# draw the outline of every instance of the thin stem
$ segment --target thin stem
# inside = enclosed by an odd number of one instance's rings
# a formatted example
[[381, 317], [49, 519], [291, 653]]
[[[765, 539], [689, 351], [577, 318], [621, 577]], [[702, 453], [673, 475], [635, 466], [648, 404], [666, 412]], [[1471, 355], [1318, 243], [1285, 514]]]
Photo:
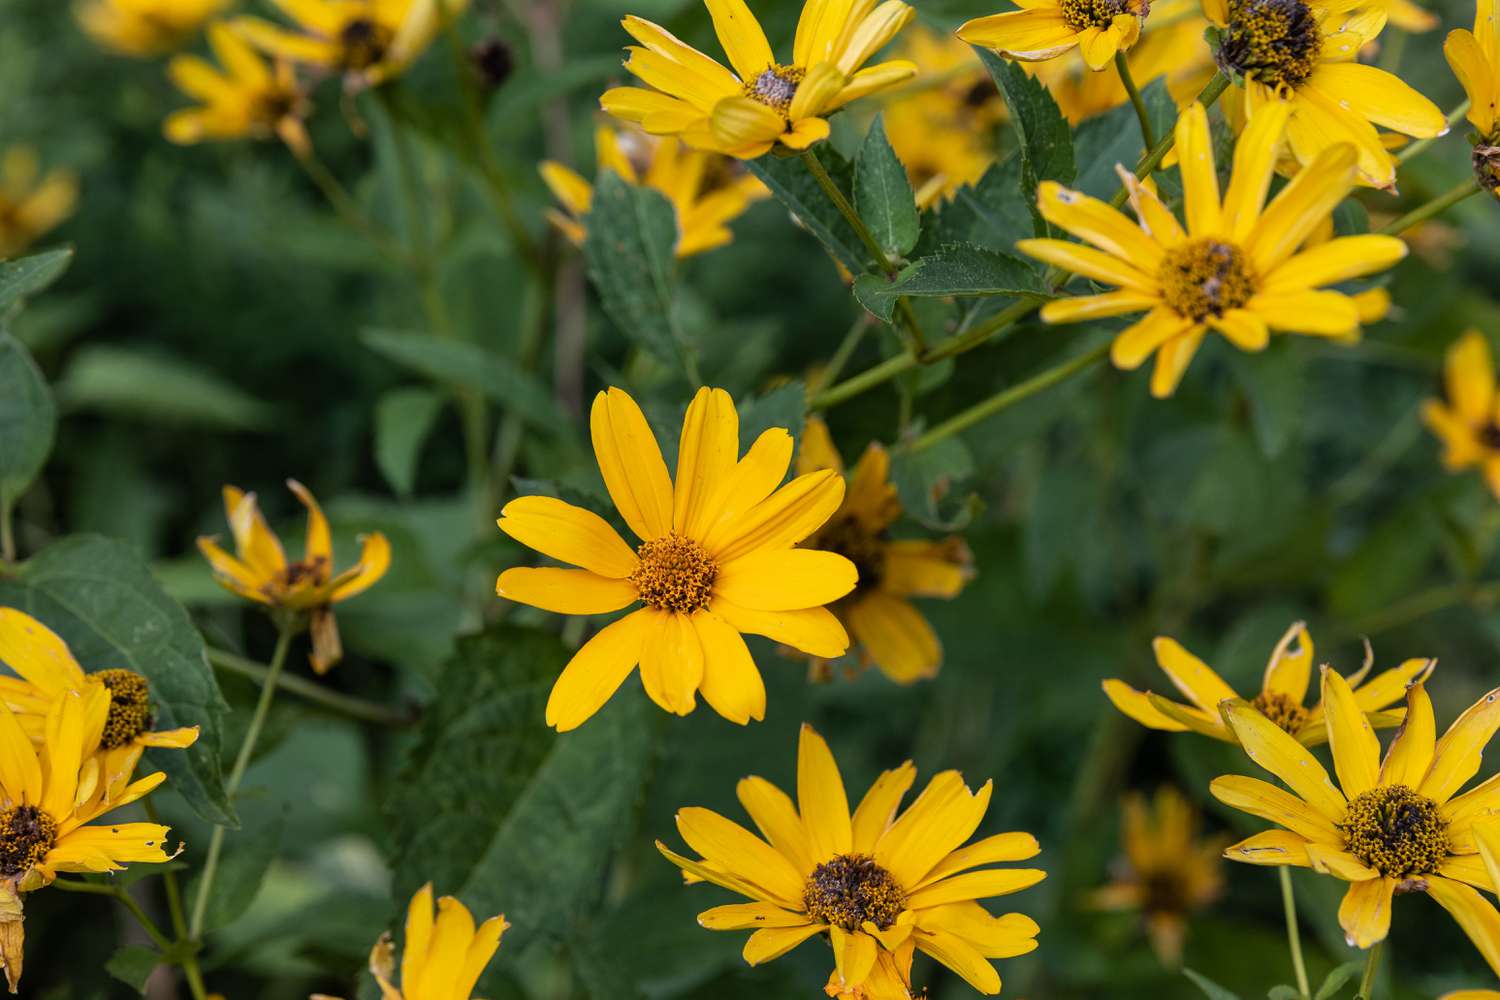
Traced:
[[[266, 673], [256, 707], [243, 741], [225, 783], [226, 798], [232, 803], [242, 780], [267, 717], [286, 658], [294, 630], [289, 623], [282, 621], [276, 647]], [[196, 940], [201, 938], [209, 900], [221, 853], [226, 826], [216, 826], [212, 835], [192, 913], [189, 929], [191, 937]]]
[[1409, 212], [1378, 230], [1378, 234], [1391, 235], [1400, 235], [1419, 224], [1443, 212], [1482, 190], [1477, 178], [1471, 178]]
[[339, 216], [348, 226], [357, 231], [388, 261], [398, 266], [410, 266], [411, 262], [405, 251], [388, 235], [382, 231], [359, 206], [326, 165], [310, 149], [305, 153], [293, 157]]
[[0, 563], [7, 564], [15, 562], [17, 554], [14, 536], [13, 519], [14, 505], [7, 496], [0, 495]]
[[[176, 871], [168, 865], [162, 874], [169, 915], [177, 942], [185, 943], [190, 941], [180, 884]], [[195, 949], [190, 945], [182, 949], [180, 962], [191, 993], [195, 1000], [206, 1000], [207, 993]], [[149, 797], [142, 801], [148, 821], [159, 824], [160, 820], [153, 802]]]
[[861, 342], [870, 328], [870, 315], [861, 308], [860, 315], [846, 333], [826, 366], [808, 386], [809, 392], [817, 392], [837, 377]]
[[[1175, 145], [1175, 127], [1162, 136], [1143, 158], [1134, 172], [1138, 179], [1144, 179], [1155, 171]], [[1212, 106], [1229, 86], [1231, 81], [1221, 70], [1213, 77], [1196, 98], [1197, 102], [1208, 108]], [[1128, 189], [1122, 186], [1111, 200], [1111, 205], [1117, 209], [1124, 205], [1129, 195]]]
[[[1397, 161], [1403, 164], [1422, 153], [1433, 145], [1440, 136], [1423, 139], [1410, 143], [1396, 154]], [[1447, 117], [1446, 122], [1449, 131], [1465, 117], [1471, 106], [1470, 100], [1466, 97]]]
[[1344, 637], [1371, 636], [1405, 625], [1447, 608], [1467, 604], [1477, 609], [1488, 609], [1500, 601], [1500, 582], [1477, 586], [1471, 583], [1455, 583], [1432, 588], [1389, 606], [1381, 611], [1351, 623], [1339, 631]]
[[1379, 959], [1384, 941], [1374, 943], [1369, 950], [1366, 964], [1355, 1000], [1372, 1000], [1372, 990], [1378, 969]]
[[107, 896], [116, 899], [137, 921], [161, 951], [167, 952], [172, 949], [173, 943], [127, 892], [115, 886], [103, 885], [58, 877], [52, 884], [56, 888], [69, 892]]
[[1306, 1000], [1311, 997], [1310, 985], [1304, 961], [1296, 911], [1294, 893], [1289, 866], [1282, 865], [1277, 868], [1279, 874], [1288, 938], [1288, 943], [1300, 997]]
[[[354, 719], [391, 727], [409, 726], [414, 720], [412, 715], [366, 700], [334, 691], [307, 679], [293, 675], [286, 675], [279, 681], [279, 687], [284, 691]], [[207, 652], [209, 662], [216, 667], [263, 683], [269, 671], [266, 666], [223, 650], [209, 648]]]
[[1115, 64], [1122, 83], [1133, 106], [1137, 117], [1143, 141], [1143, 150], [1152, 150], [1156, 145], [1156, 140], [1144, 100], [1131, 72], [1125, 50], [1116, 51]]

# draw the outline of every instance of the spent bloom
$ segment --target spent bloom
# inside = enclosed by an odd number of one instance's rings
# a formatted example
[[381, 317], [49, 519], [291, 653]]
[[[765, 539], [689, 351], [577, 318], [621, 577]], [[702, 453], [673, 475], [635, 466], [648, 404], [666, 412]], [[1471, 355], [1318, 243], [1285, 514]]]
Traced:
[[1452, 472], [1478, 467], [1493, 495], [1500, 500], [1500, 390], [1489, 343], [1481, 332], [1471, 329], [1448, 349], [1445, 360], [1446, 403], [1435, 399], [1426, 400], [1422, 410], [1423, 420], [1444, 444], [1443, 464]]
[[1051, 60], [1077, 50], [1091, 70], [1101, 70], [1115, 59], [1117, 53], [1129, 49], [1138, 39], [1151, 5], [1145, 0], [1019, 0], [1018, 8], [970, 20], [957, 29], [958, 37], [971, 44], [989, 49], [1008, 58], [1031, 62]]
[[207, 28], [207, 38], [219, 62], [220, 68], [193, 54], [174, 56], [167, 69], [174, 84], [185, 94], [200, 102], [199, 106], [177, 110], [167, 117], [162, 128], [168, 140], [181, 144], [192, 144], [207, 140], [278, 137], [300, 156], [311, 148], [303, 120], [307, 112], [307, 103], [289, 63], [281, 59], [268, 64], [236, 31], [220, 21]]
[[189, 41], [205, 24], [228, 6], [230, 0], [85, 0], [74, 9], [79, 24], [99, 45], [121, 54], [136, 57], [154, 57], [173, 50]]
[[40, 237], [64, 221], [72, 212], [77, 199], [78, 187], [76, 175], [68, 170], [53, 170], [42, 176], [37, 152], [29, 146], [15, 145], [6, 149], [0, 160], [0, 261], [12, 257], [22, 252]]
[[1450, 66], [1469, 97], [1468, 121], [1474, 128], [1472, 139], [1474, 146], [1473, 161], [1476, 175], [1483, 186], [1500, 196], [1500, 15], [1495, 0], [1478, 0], [1473, 31], [1459, 28], [1449, 33], [1444, 44], [1444, 51]]

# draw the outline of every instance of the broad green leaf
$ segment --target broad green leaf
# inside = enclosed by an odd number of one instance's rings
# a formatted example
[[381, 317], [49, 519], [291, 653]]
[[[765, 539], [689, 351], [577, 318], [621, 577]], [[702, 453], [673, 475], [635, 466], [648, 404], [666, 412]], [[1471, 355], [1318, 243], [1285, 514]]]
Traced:
[[913, 193], [906, 170], [888, 141], [881, 118], [878, 114], [868, 132], [857, 159], [854, 180], [854, 202], [857, 213], [870, 230], [876, 242], [891, 256], [903, 256], [913, 248], [920, 233], [920, 225]]
[[[1016, 63], [986, 49], [975, 48], [994, 80], [1010, 112], [1010, 120], [1020, 140], [1022, 195], [1034, 212], [1037, 187], [1045, 179], [1065, 184], [1073, 183], [1076, 171], [1071, 129], [1054, 100], [1040, 81], [1029, 75]], [[1036, 233], [1043, 234], [1048, 230], [1045, 221], [1035, 214]]]
[[[1079, 166], [1074, 187], [1098, 198], [1106, 200], [1113, 196], [1120, 186], [1117, 165], [1132, 171], [1142, 157], [1144, 147], [1137, 117], [1132, 105], [1127, 102], [1102, 115], [1081, 122], [1074, 133], [1075, 160]], [[1156, 136], [1160, 137], [1173, 127], [1178, 111], [1162, 77], [1144, 86], [1142, 93]]]
[[676, 273], [675, 247], [679, 232], [674, 208], [664, 195], [648, 187], [629, 184], [611, 171], [603, 171], [593, 191], [584, 247], [588, 273], [610, 317], [630, 339], [664, 362], [676, 362], [684, 348], [674, 312]]
[[742, 401], [738, 408], [740, 423], [739, 439], [741, 451], [747, 450], [761, 433], [773, 427], [785, 428], [796, 440], [801, 438], [806, 408], [806, 389], [801, 381], [793, 381], [769, 391], [762, 395]]
[[259, 430], [275, 424], [276, 409], [204, 368], [178, 358], [126, 348], [100, 344], [83, 347], [75, 355], [57, 386], [58, 400], [65, 409], [94, 411], [116, 417], [223, 430]]
[[1301, 422], [1303, 414], [1304, 355], [1298, 344], [1277, 339], [1266, 350], [1255, 354], [1238, 353], [1233, 366], [1250, 402], [1250, 413], [1255, 435], [1263, 453], [1271, 459], [1280, 454]]
[[929, 212], [915, 251], [916, 256], [928, 255], [951, 243], [970, 243], [1009, 253], [1017, 240], [1034, 236], [1032, 209], [1017, 193], [1021, 184], [1021, 158], [1013, 154], [1005, 160], [992, 165], [975, 184], [962, 186]]
[[974, 475], [974, 462], [966, 446], [957, 437], [950, 437], [918, 452], [897, 450], [892, 459], [891, 476], [906, 514], [931, 529], [953, 531], [967, 526], [981, 508], [978, 498], [970, 493], [959, 493], [956, 488]]
[[1365, 964], [1364, 960], [1354, 960], [1341, 964], [1330, 971], [1315, 993], [1313, 1000], [1332, 1000], [1350, 982], [1363, 970]]
[[124, 543], [96, 536], [82, 535], [62, 539], [23, 564], [14, 576], [0, 580], [0, 604], [24, 610], [60, 635], [86, 671], [123, 667], [144, 676], [149, 682], [157, 730], [196, 725], [201, 728], [197, 743], [185, 750], [148, 748], [142, 767], [143, 772], [158, 769], [167, 772], [169, 784], [206, 820], [223, 825], [236, 822], [223, 792], [220, 764], [221, 717], [228, 710], [206, 658], [204, 643], [185, 610], [163, 592], [135, 551]]
[[156, 967], [164, 961], [164, 956], [150, 947], [134, 945], [127, 945], [118, 948], [105, 964], [105, 971], [114, 978], [130, 987], [141, 995], [145, 995], [147, 981]]
[[[211, 931], [222, 928], [232, 923], [250, 907], [259, 892], [268, 870], [280, 850], [285, 826], [284, 817], [265, 802], [255, 802], [253, 795], [241, 795], [237, 801], [238, 811], [245, 817], [242, 829], [226, 833], [218, 870], [205, 911], [204, 929]], [[199, 884], [196, 878], [187, 886], [185, 895], [188, 900], [196, 900]]]
[[74, 252], [71, 247], [39, 253], [0, 264], [0, 314], [4, 314], [15, 303], [46, 288], [65, 271], [71, 262]]
[[1293, 986], [1285, 984], [1278, 984], [1269, 990], [1267, 996], [1267, 1000], [1306, 1000], [1297, 988]]
[[422, 388], [403, 388], [384, 393], [375, 405], [375, 460], [387, 482], [398, 495], [409, 496], [412, 491], [422, 447], [443, 406], [443, 396], [433, 390]]
[[1238, 996], [1204, 976], [1190, 969], [1183, 968], [1183, 974], [1198, 987], [1201, 992], [1211, 1000], [1239, 1000]]
[[7, 333], [0, 331], [0, 509], [8, 508], [30, 485], [42, 469], [51, 450], [55, 434], [56, 418], [55, 406], [45, 380], [24, 346]]
[[897, 299], [902, 296], [916, 297], [1048, 295], [1045, 283], [1029, 263], [1015, 256], [971, 244], [953, 244], [912, 262], [890, 282], [878, 275], [863, 275], [856, 279], [854, 287], [856, 297], [867, 309], [887, 322], [891, 321]]
[[[747, 162], [748, 169], [762, 181], [803, 226], [821, 242], [830, 255], [852, 273], [861, 273], [869, 266], [867, 255], [855, 233], [799, 157], [782, 157], [772, 154]], [[852, 195], [852, 167], [832, 150], [825, 148], [815, 153], [846, 198]]]

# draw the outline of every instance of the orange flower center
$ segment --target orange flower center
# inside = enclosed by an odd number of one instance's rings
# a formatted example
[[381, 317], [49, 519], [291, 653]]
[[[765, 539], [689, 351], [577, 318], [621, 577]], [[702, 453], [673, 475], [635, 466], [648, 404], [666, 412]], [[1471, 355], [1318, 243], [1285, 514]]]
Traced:
[[1289, 696], [1279, 692], [1265, 691], [1256, 697], [1252, 703], [1254, 708], [1288, 734], [1296, 735], [1307, 721], [1308, 713], [1305, 708]]
[[42, 861], [54, 845], [58, 828], [57, 823], [51, 815], [33, 805], [24, 804], [0, 811], [0, 877], [13, 878], [23, 874]]
[[130, 744], [138, 735], [150, 729], [152, 722], [148, 683], [140, 674], [124, 669], [109, 669], [94, 674], [110, 692], [110, 703], [101, 745], [104, 749], [116, 749]]
[[690, 614], [708, 605], [718, 567], [698, 542], [670, 531], [666, 535], [644, 542], [637, 550], [639, 563], [628, 578], [645, 604], [659, 610]]
[[788, 65], [775, 65], [769, 67], [753, 80], [745, 84], [745, 95], [753, 100], [786, 114], [799, 86], [805, 75], [805, 70], [800, 67]]
[[1233, 245], [1205, 237], [1186, 241], [1166, 251], [1157, 278], [1167, 305], [1180, 315], [1200, 322], [1211, 316], [1218, 317], [1247, 303], [1255, 292], [1255, 278], [1242, 252]]
[[867, 855], [850, 854], [837, 856], [817, 866], [806, 883], [803, 900], [807, 915], [814, 920], [836, 926], [850, 932], [857, 930], [867, 921], [883, 930], [892, 926], [906, 905], [906, 895], [891, 874]]
[[1131, 6], [1128, 0], [1062, 0], [1059, 6], [1063, 18], [1068, 27], [1076, 32], [1091, 28], [1108, 28], [1116, 16], [1125, 13], [1132, 13]]

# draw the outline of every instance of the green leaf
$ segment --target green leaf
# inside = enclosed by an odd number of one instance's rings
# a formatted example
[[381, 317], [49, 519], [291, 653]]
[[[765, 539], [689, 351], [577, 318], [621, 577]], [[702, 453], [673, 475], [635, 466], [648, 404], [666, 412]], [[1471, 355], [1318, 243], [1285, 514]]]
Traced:
[[957, 438], [950, 437], [918, 452], [897, 450], [892, 458], [891, 476], [906, 514], [932, 530], [957, 531], [968, 525], [981, 508], [977, 495], [955, 493], [955, 486], [973, 476], [975, 469], [973, 459], [966, 446]]
[[144, 676], [149, 682], [157, 730], [196, 725], [201, 728], [197, 742], [189, 749], [148, 748], [142, 770], [165, 770], [169, 783], [206, 821], [233, 825], [235, 816], [223, 792], [220, 764], [221, 716], [228, 710], [206, 658], [204, 643], [185, 610], [162, 591], [136, 552], [123, 542], [84, 534], [59, 541], [23, 564], [14, 576], [0, 581], [0, 604], [24, 610], [60, 635], [86, 670], [126, 668]]
[[117, 949], [105, 964], [105, 970], [110, 976], [132, 988], [142, 995], [146, 993], [146, 983], [154, 969], [164, 961], [164, 956], [150, 947], [127, 945]]
[[0, 264], [0, 314], [4, 314], [10, 307], [26, 297], [42, 290], [60, 277], [70, 264], [74, 253], [70, 247], [36, 254]]
[[[1132, 105], [1127, 102], [1102, 115], [1090, 118], [1080, 123], [1073, 136], [1075, 159], [1079, 167], [1073, 187], [1098, 198], [1111, 198], [1120, 186], [1117, 164], [1132, 170], [1142, 157], [1144, 147], [1136, 114]], [[1160, 137], [1173, 127], [1176, 117], [1176, 106], [1163, 78], [1158, 77], [1145, 86], [1141, 93], [1156, 135]]]
[[1362, 972], [1365, 964], [1363, 960], [1354, 960], [1337, 966], [1327, 974], [1323, 982], [1318, 988], [1314, 996], [1314, 1000], [1331, 1000], [1350, 982]]
[[633, 816], [656, 746], [656, 710], [634, 681], [628, 681], [605, 708], [576, 731], [558, 735], [544, 724], [547, 695], [571, 653], [555, 636], [533, 630], [501, 626], [462, 640], [440, 679], [438, 696], [423, 720], [420, 736], [386, 805], [395, 852], [396, 896], [403, 899], [430, 878], [440, 892], [459, 894], [479, 918], [504, 911], [513, 926], [506, 944], [517, 951], [536, 939], [566, 940], [597, 906], [610, 859], [633, 831]]
[[[1022, 193], [1029, 207], [1035, 212], [1037, 186], [1045, 179], [1065, 184], [1072, 183], [1076, 172], [1071, 129], [1054, 100], [1040, 81], [1029, 75], [1016, 63], [983, 48], [975, 48], [994, 80], [1009, 110], [1010, 120], [1020, 139]], [[1033, 214], [1038, 235], [1048, 233], [1048, 226], [1039, 214]]]
[[1190, 969], [1183, 968], [1183, 974], [1191, 981], [1211, 1000], [1239, 1000], [1237, 995], [1196, 972]]
[[57, 387], [58, 399], [65, 408], [91, 411], [153, 423], [165, 423], [224, 430], [260, 430], [273, 424], [277, 415], [273, 407], [200, 366], [169, 356], [102, 344], [83, 347], [74, 356]]
[[1303, 403], [1304, 362], [1302, 354], [1291, 343], [1273, 342], [1268, 349], [1256, 354], [1236, 353], [1234, 368], [1249, 400], [1252, 425], [1261, 450], [1267, 457], [1274, 458], [1280, 454], [1304, 418]]
[[923, 297], [1019, 295], [1049, 295], [1045, 283], [1029, 263], [1006, 253], [970, 244], [951, 244], [911, 263], [890, 282], [878, 275], [861, 275], [854, 283], [855, 297], [873, 314], [890, 323], [898, 297]]
[[[762, 181], [803, 226], [818, 239], [829, 253], [850, 272], [857, 274], [866, 270], [869, 262], [856, 234], [816, 181], [799, 157], [783, 157], [772, 154], [747, 162], [748, 169]], [[847, 198], [852, 192], [852, 167], [832, 150], [824, 149], [815, 154]]]
[[444, 401], [441, 394], [426, 388], [401, 388], [384, 393], [376, 403], [374, 441], [376, 462], [387, 482], [398, 495], [408, 498], [412, 491], [422, 447], [441, 411]]
[[1011, 156], [1005, 160], [992, 165], [974, 185], [964, 185], [930, 212], [916, 250], [918, 256], [925, 256], [950, 243], [971, 243], [1006, 252], [1013, 250], [1016, 240], [1034, 236], [1032, 207], [1016, 196], [1022, 181], [1020, 156]]
[[[285, 824], [285, 817], [265, 802], [257, 803], [251, 795], [242, 795], [237, 804], [242, 815], [255, 818], [245, 820], [242, 829], [226, 834], [218, 871], [205, 909], [204, 928], [210, 931], [228, 926], [244, 913], [255, 900], [271, 864], [275, 859], [281, 846]], [[187, 886], [186, 899], [196, 899], [199, 882], [195, 879]]]
[[611, 171], [602, 172], [594, 189], [590, 211], [585, 221], [587, 229], [584, 252], [588, 273], [600, 296], [606, 312], [629, 338], [664, 362], [675, 362], [683, 353], [683, 345], [674, 314], [676, 274], [675, 247], [678, 235], [675, 211], [664, 195], [648, 187], [629, 184]]
[[44, 466], [53, 444], [56, 424], [55, 406], [44, 377], [23, 345], [7, 333], [0, 331], [0, 510], [8, 508], [31, 484]]
[[913, 192], [905, 169], [887, 139], [881, 116], [877, 115], [869, 129], [857, 159], [854, 181], [854, 202], [857, 213], [870, 230], [876, 241], [890, 256], [904, 256], [915, 244], [920, 233], [920, 225]]
[[1298, 989], [1290, 985], [1284, 984], [1280, 984], [1272, 987], [1268, 992], [1266, 1000], [1304, 1000], [1303, 996]]
[[806, 409], [806, 389], [801, 381], [791, 381], [762, 395], [742, 401], [738, 408], [740, 422], [739, 435], [741, 451], [746, 450], [763, 431], [774, 427], [785, 428], [795, 439], [801, 436]]

